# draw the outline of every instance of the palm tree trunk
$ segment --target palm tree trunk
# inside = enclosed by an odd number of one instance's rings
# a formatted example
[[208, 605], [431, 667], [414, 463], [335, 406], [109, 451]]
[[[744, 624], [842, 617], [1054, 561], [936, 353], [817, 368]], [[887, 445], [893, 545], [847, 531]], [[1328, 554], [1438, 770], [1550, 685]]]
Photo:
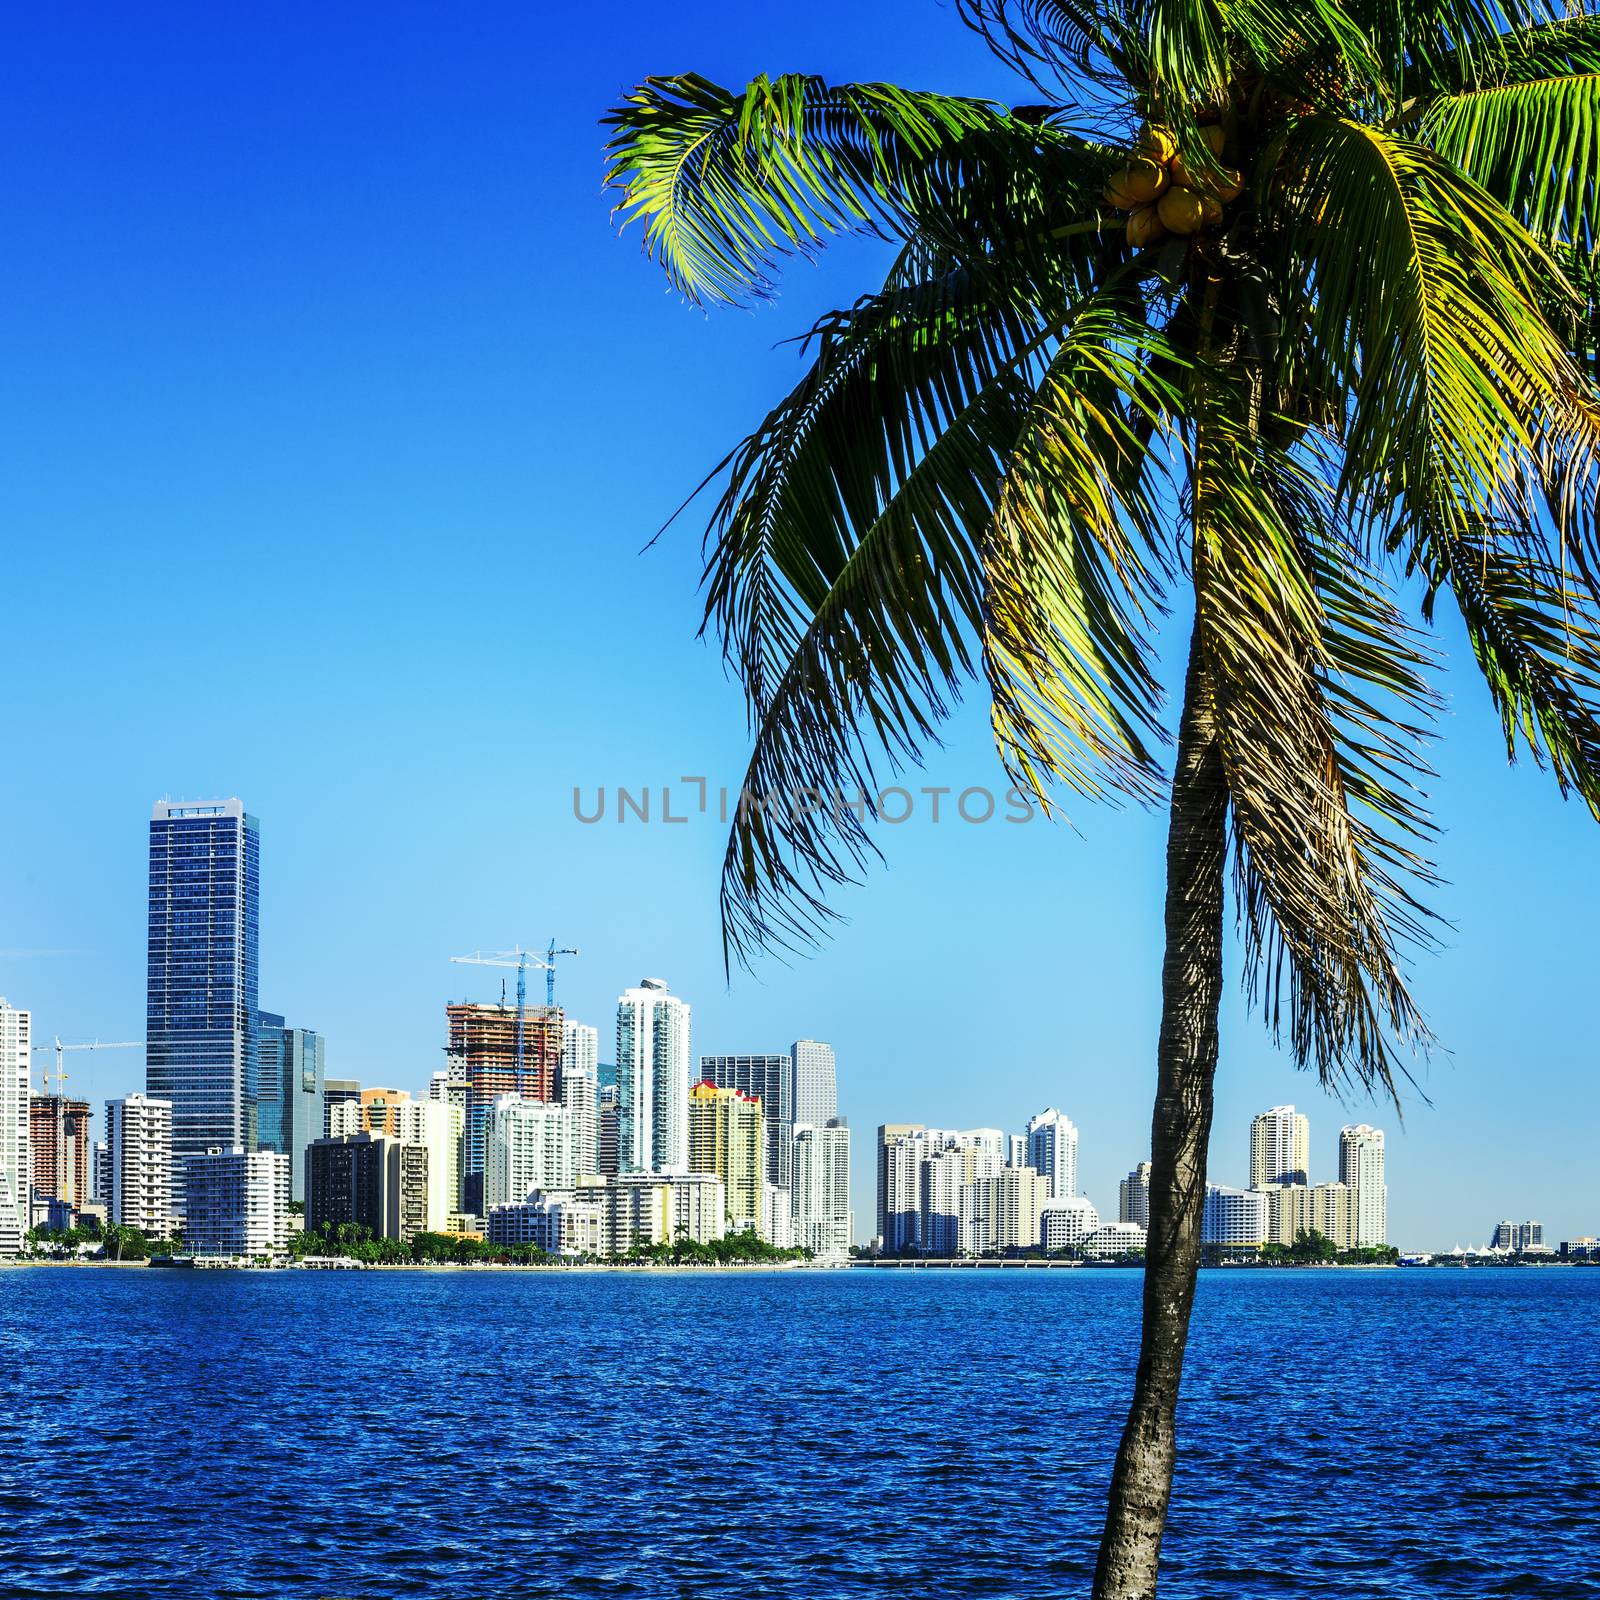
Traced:
[[1170, 1495], [1176, 1448], [1176, 1408], [1200, 1255], [1207, 1147], [1212, 1117], [1222, 971], [1226, 797], [1217, 727], [1205, 669], [1192, 642], [1173, 783], [1168, 845], [1162, 1016], [1158, 1053], [1158, 1086], [1152, 1126], [1149, 1224], [1144, 1281], [1142, 1341], [1132, 1404], [1117, 1458], [1094, 1585], [1094, 1600], [1150, 1600], [1155, 1595], [1159, 1553]]

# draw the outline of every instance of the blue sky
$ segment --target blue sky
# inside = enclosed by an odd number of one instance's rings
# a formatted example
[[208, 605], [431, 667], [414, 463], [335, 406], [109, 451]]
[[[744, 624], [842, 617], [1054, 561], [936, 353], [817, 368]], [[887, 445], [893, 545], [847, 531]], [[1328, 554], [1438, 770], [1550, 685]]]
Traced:
[[[699, 530], [691, 520], [639, 551], [688, 488], [794, 378], [795, 354], [778, 342], [869, 287], [882, 248], [853, 242], [790, 274], [774, 308], [704, 315], [684, 306], [607, 215], [597, 117], [640, 76], [693, 69], [725, 83], [786, 69], [1025, 99], [946, 7], [906, 0], [866, 7], [821, 0], [802, 8], [445, 6], [12, 8], [0, 53], [6, 352], [2, 362], [7, 783], [0, 787], [0, 993], [34, 1010], [40, 1036], [142, 1036], [144, 834], [152, 800], [241, 795], [263, 824], [262, 1004], [327, 1034], [331, 1072], [418, 1088], [440, 1061], [445, 1000], [499, 992], [490, 973], [447, 965], [452, 953], [558, 938], [583, 950], [562, 972], [560, 998], [608, 1037], [617, 992], [650, 973], [692, 1001], [697, 1051], [780, 1049], [798, 1034], [834, 1040], [855, 1141], [858, 1234], [870, 1232], [873, 1126], [882, 1119], [1019, 1129], [1030, 1112], [1057, 1103], [1080, 1124], [1083, 1184], [1103, 1211], [1147, 1147], [1158, 992], [1162, 819], [1077, 807], [1070, 828], [913, 822], [882, 832], [889, 865], [838, 901], [851, 920], [819, 959], [723, 981], [715, 892], [723, 838], [715, 823], [578, 825], [573, 787], [667, 785], [689, 773], [736, 785], [744, 755], [742, 707], [713, 650], [695, 640]], [[1554, 1237], [1600, 1230], [1591, 915], [1599, 858], [1595, 825], [1528, 764], [1510, 770], [1481, 686], [1457, 671], [1437, 753], [1446, 946], [1416, 976], [1443, 1043], [1400, 1127], [1392, 1109], [1331, 1101], [1274, 1050], [1232, 989], [1225, 1013], [1212, 1172], [1242, 1183], [1251, 1113], [1289, 1099], [1311, 1114], [1314, 1177], [1332, 1178], [1340, 1123], [1370, 1119], [1389, 1129], [1391, 1237], [1408, 1247], [1481, 1239], [1499, 1216], [1542, 1218]], [[980, 703], [968, 702], [919, 783], [999, 784]], [[138, 1051], [75, 1058], [71, 1087], [99, 1099], [140, 1081]]]

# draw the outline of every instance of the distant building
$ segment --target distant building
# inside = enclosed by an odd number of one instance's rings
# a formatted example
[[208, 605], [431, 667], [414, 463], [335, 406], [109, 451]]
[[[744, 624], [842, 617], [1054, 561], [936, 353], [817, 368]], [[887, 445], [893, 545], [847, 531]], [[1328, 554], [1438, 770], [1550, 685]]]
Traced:
[[0, 1254], [19, 1254], [30, 1223], [30, 1196], [32, 1187], [29, 1094], [31, 1062], [31, 1013], [11, 1006], [0, 996]]
[[339, 1107], [353, 1103], [359, 1106], [362, 1086], [357, 1080], [324, 1078], [324, 1104], [323, 1137], [334, 1136], [334, 1125]]
[[1385, 1137], [1382, 1130], [1363, 1124], [1343, 1127], [1339, 1140], [1339, 1181], [1355, 1190], [1355, 1240], [1359, 1246], [1382, 1246], [1388, 1243], [1386, 1200]]
[[238, 1146], [228, 1149], [217, 1148], [189, 1157], [186, 1170], [186, 1212], [184, 1238], [187, 1250], [198, 1255], [255, 1257], [285, 1248], [290, 1234], [289, 1212], [290, 1157], [271, 1151], [247, 1151]]
[[568, 1258], [597, 1257], [604, 1253], [605, 1207], [592, 1191], [566, 1189], [533, 1194], [520, 1202], [492, 1205], [486, 1218], [488, 1242], [501, 1245], [533, 1245], [551, 1255]]
[[[478, 1211], [482, 1204], [487, 1123], [491, 1106], [505, 1095], [546, 1103], [556, 1101], [560, 1061], [565, 1039], [564, 1014], [559, 1006], [524, 1006], [520, 1013], [515, 1005], [462, 1003], [447, 1005], [448, 1053], [462, 1061], [467, 1079], [467, 1095], [463, 1183], [464, 1201], [469, 1210]], [[522, 1041], [520, 1068], [517, 1046], [519, 1027]]]
[[1114, 1259], [1131, 1253], [1145, 1251], [1147, 1243], [1147, 1230], [1132, 1223], [1104, 1224], [1084, 1240], [1081, 1249], [1087, 1259]]
[[1267, 1241], [1268, 1197], [1262, 1192], [1208, 1184], [1205, 1193], [1202, 1226], [1202, 1240], [1204, 1244], [1229, 1247], [1258, 1247]]
[[66, 1095], [33, 1095], [29, 1102], [29, 1135], [32, 1190], [36, 1198], [57, 1200], [75, 1211], [91, 1199], [90, 1140], [90, 1108], [87, 1102]]
[[1049, 1180], [1028, 1166], [1005, 1166], [985, 1171], [964, 1185], [961, 1206], [961, 1253], [970, 1256], [1004, 1255], [1037, 1247], [1041, 1241], [1042, 1212], [1049, 1202]]
[[823, 1260], [841, 1260], [849, 1258], [853, 1227], [850, 1205], [850, 1132], [844, 1119], [834, 1118], [824, 1125], [796, 1124], [794, 1131], [791, 1189], [794, 1243]]
[[[431, 1075], [427, 1095], [430, 1100], [446, 1105], [456, 1145], [450, 1159], [445, 1190], [452, 1196], [451, 1212], [464, 1208], [464, 1182], [466, 1155], [466, 1130], [469, 1088], [464, 1057], [448, 1053], [446, 1069]], [[430, 1197], [433, 1190], [433, 1179], [430, 1171]]]
[[1033, 1117], [1027, 1126], [1028, 1164], [1050, 1182], [1051, 1199], [1065, 1199], [1077, 1194], [1078, 1129], [1063, 1113], [1052, 1107]]
[[419, 1147], [426, 1151], [427, 1191], [425, 1228], [434, 1233], [448, 1232], [448, 1218], [460, 1209], [461, 1174], [460, 1159], [463, 1142], [463, 1117], [461, 1108], [447, 1101], [431, 1099], [413, 1100], [408, 1097], [393, 1107], [394, 1136], [404, 1145]]
[[734, 1088], [721, 1088], [703, 1081], [690, 1092], [688, 1123], [688, 1166], [691, 1171], [713, 1173], [723, 1181], [729, 1213], [729, 1223], [734, 1232], [761, 1228], [766, 1161], [766, 1137], [762, 1104]]
[[879, 1125], [877, 1132], [877, 1232], [883, 1253], [892, 1256], [908, 1253], [916, 1248], [919, 1202], [919, 1167], [922, 1150], [920, 1136], [928, 1132], [923, 1124], [891, 1123]]
[[725, 1236], [726, 1199], [721, 1180], [712, 1173], [624, 1173], [582, 1191], [593, 1196], [603, 1209], [603, 1248], [606, 1255], [625, 1256], [634, 1249], [674, 1242], [681, 1238], [704, 1244]]
[[786, 1111], [795, 1123], [803, 1122], [816, 1126], [824, 1126], [838, 1115], [836, 1052], [830, 1044], [808, 1039], [793, 1042], [790, 1053], [792, 1078]]
[[1005, 1161], [1007, 1166], [1014, 1167], [1028, 1166], [1028, 1142], [1025, 1134], [1006, 1134], [1005, 1139]]
[[883, 1124], [878, 1129], [878, 1220], [883, 1253], [894, 1255], [912, 1253], [951, 1257], [961, 1250], [962, 1203], [964, 1186], [1002, 1170], [1006, 1136], [995, 1128], [958, 1131], [930, 1129], [920, 1124]]
[[564, 1023], [564, 1040], [558, 1088], [559, 1102], [575, 1115], [579, 1175], [599, 1174], [599, 1112], [598, 1029], [584, 1024], [569, 1021]]
[[573, 1111], [563, 1106], [503, 1095], [489, 1108], [485, 1136], [484, 1207], [519, 1202], [531, 1192], [573, 1188], [579, 1177], [578, 1120]]
[[1309, 1121], [1304, 1114], [1297, 1113], [1291, 1104], [1272, 1108], [1253, 1119], [1251, 1127], [1249, 1185], [1250, 1189], [1264, 1189], [1269, 1185], [1303, 1185], [1309, 1183]]
[[1075, 1196], [1067, 1199], [1047, 1202], [1041, 1209], [1041, 1245], [1050, 1252], [1065, 1250], [1082, 1251], [1088, 1239], [1100, 1230], [1101, 1222], [1096, 1209], [1085, 1196]]
[[615, 1084], [602, 1084], [599, 1090], [597, 1104], [597, 1121], [598, 1175], [603, 1176], [616, 1176], [619, 1169], [619, 1111], [618, 1092]]
[[1496, 1225], [1492, 1239], [1492, 1249], [1517, 1253], [1544, 1246], [1542, 1223], [1535, 1221], [1514, 1222], [1505, 1219]]
[[794, 1063], [791, 1055], [773, 1053], [740, 1055], [702, 1055], [699, 1059], [700, 1080], [716, 1087], [737, 1091], [761, 1104], [766, 1139], [765, 1181], [784, 1187], [791, 1186], [792, 1141], [796, 1121], [792, 1107]]
[[290, 1160], [290, 1200], [303, 1203], [305, 1196], [305, 1151], [311, 1142], [327, 1133], [325, 1105], [325, 1047], [323, 1037], [313, 1030], [287, 1027], [281, 1014], [258, 1013], [256, 1131], [258, 1148], [287, 1155]]
[[1119, 1203], [1118, 1222], [1135, 1224], [1148, 1230], [1149, 1224], [1149, 1196], [1152, 1165], [1149, 1161], [1139, 1162], [1119, 1184]]
[[257, 1051], [259, 906], [259, 826], [237, 797], [219, 802], [194, 804], [156, 803], [149, 823], [146, 1068], [146, 1094], [172, 1104], [175, 1208], [182, 1214], [184, 1162], [213, 1148], [254, 1148]]
[[426, 1148], [366, 1132], [316, 1140], [308, 1149], [305, 1224], [307, 1231], [319, 1231], [325, 1223], [360, 1225], [375, 1236], [409, 1240], [428, 1226], [428, 1177]]
[[757, 1233], [765, 1242], [779, 1249], [792, 1249], [796, 1243], [791, 1191], [770, 1183], [763, 1183], [761, 1215]]
[[691, 1008], [660, 979], [644, 978], [637, 987], [628, 989], [618, 998], [616, 1028], [618, 1111], [618, 1168], [622, 1173], [677, 1170], [687, 1167]]
[[150, 1237], [166, 1237], [173, 1232], [175, 1221], [173, 1134], [173, 1107], [169, 1102], [136, 1093], [106, 1102], [106, 1168], [108, 1221], [114, 1225], [134, 1227]]
[[1357, 1242], [1357, 1195], [1354, 1189], [1342, 1182], [1316, 1185], [1266, 1185], [1261, 1191], [1267, 1199], [1267, 1242], [1292, 1246], [1303, 1233], [1319, 1232], [1341, 1250], [1353, 1249]]
[[109, 1143], [103, 1139], [94, 1143], [91, 1155], [91, 1169], [92, 1179], [91, 1198], [93, 1203], [103, 1208], [108, 1207], [111, 1193], [111, 1171]]

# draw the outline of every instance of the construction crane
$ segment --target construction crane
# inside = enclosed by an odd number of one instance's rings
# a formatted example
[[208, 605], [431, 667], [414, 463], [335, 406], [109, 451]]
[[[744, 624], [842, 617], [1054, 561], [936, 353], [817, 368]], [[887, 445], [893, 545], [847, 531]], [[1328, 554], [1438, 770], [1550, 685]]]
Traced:
[[553, 1006], [556, 963], [557, 956], [580, 954], [576, 949], [557, 948], [553, 938], [544, 953], [527, 950], [519, 946], [507, 951], [478, 951], [468, 955], [450, 958], [453, 963], [515, 969], [517, 975], [515, 1041], [515, 1066], [518, 1083], [522, 1082], [525, 1047], [526, 974], [529, 967], [546, 971], [547, 991], [547, 1006]]
[[[68, 1076], [64, 1069], [64, 1053], [68, 1051], [131, 1048], [144, 1048], [144, 1041], [94, 1041], [71, 1043], [63, 1043], [59, 1036], [54, 1036], [53, 1047], [55, 1058], [55, 1092], [54, 1099], [56, 1172], [54, 1176], [54, 1198], [64, 1201], [68, 1187], [68, 1161], [65, 1136], [64, 1084]], [[50, 1072], [41, 1072], [41, 1088], [48, 1098]], [[39, 1046], [34, 1048], [34, 1054], [44, 1054], [51, 1046]]]

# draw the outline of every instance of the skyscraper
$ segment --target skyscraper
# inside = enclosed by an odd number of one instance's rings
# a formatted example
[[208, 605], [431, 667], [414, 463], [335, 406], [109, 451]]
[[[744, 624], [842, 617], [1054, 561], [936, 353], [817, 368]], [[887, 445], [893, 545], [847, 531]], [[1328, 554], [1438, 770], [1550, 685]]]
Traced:
[[761, 1102], [766, 1133], [766, 1181], [784, 1188], [790, 1187], [792, 1147], [795, 1123], [791, 1107], [795, 1070], [793, 1056], [775, 1053], [747, 1055], [701, 1055], [700, 1060], [700, 1079], [717, 1087], [735, 1090]]
[[185, 1244], [197, 1255], [256, 1257], [285, 1248], [291, 1230], [288, 1211], [290, 1157], [274, 1151], [249, 1152], [237, 1147], [229, 1150], [214, 1149], [202, 1154], [190, 1154], [187, 1165]]
[[1269, 1185], [1301, 1185], [1309, 1183], [1309, 1125], [1307, 1116], [1296, 1112], [1292, 1104], [1272, 1108], [1253, 1119], [1251, 1129], [1249, 1175], [1249, 1188], [1262, 1189]]
[[1118, 1222], [1135, 1224], [1148, 1230], [1149, 1224], [1149, 1195], [1151, 1162], [1141, 1162], [1120, 1182]]
[[1339, 1145], [1339, 1181], [1355, 1190], [1355, 1241], [1359, 1246], [1386, 1245], [1387, 1239], [1385, 1136], [1381, 1130], [1362, 1123], [1341, 1129]]
[[89, 1200], [91, 1187], [89, 1130], [90, 1106], [84, 1101], [60, 1094], [32, 1095], [29, 1104], [30, 1158], [31, 1183], [35, 1195], [61, 1201], [75, 1209]]
[[713, 1173], [722, 1179], [733, 1231], [761, 1228], [766, 1149], [763, 1111], [760, 1101], [731, 1088], [721, 1088], [710, 1082], [701, 1082], [689, 1093], [688, 1164], [691, 1171]]
[[181, 1211], [183, 1162], [212, 1148], [254, 1148], [258, 1009], [259, 823], [236, 798], [203, 804], [156, 803], [149, 826], [146, 1093], [172, 1104], [175, 1201]]
[[29, 1099], [31, 1052], [31, 1013], [10, 1006], [4, 997], [0, 997], [0, 1254], [16, 1254], [22, 1247], [23, 1237], [30, 1225], [31, 1169]]
[[326, 1132], [324, 1101], [325, 1069], [323, 1036], [311, 1030], [286, 1027], [282, 1015], [259, 1013], [257, 1085], [257, 1147], [290, 1157], [290, 1200], [304, 1204], [305, 1149]]
[[1052, 1107], [1034, 1116], [1027, 1125], [1028, 1165], [1049, 1180], [1051, 1200], [1068, 1199], [1077, 1193], [1078, 1129], [1062, 1112]]
[[792, 1181], [791, 1201], [795, 1244], [811, 1251], [820, 1260], [848, 1259], [853, 1226], [850, 1205], [850, 1132], [844, 1119], [834, 1118], [821, 1127], [797, 1123], [793, 1133]]
[[483, 1203], [485, 1213], [493, 1205], [520, 1202], [532, 1192], [572, 1189], [579, 1175], [578, 1126], [574, 1113], [565, 1107], [508, 1095], [500, 1097], [488, 1110]]
[[568, 1021], [565, 1025], [559, 1092], [560, 1103], [572, 1112], [576, 1120], [579, 1175], [599, 1174], [599, 1116], [598, 1029], [584, 1024]]
[[797, 1040], [790, 1047], [792, 1086], [787, 1109], [791, 1121], [823, 1126], [838, 1115], [835, 1052], [830, 1044], [812, 1040]]
[[690, 1006], [671, 993], [663, 980], [647, 978], [619, 996], [616, 1029], [618, 1105], [618, 1160], [620, 1172], [685, 1171], [688, 1158], [687, 1134], [690, 1048]]

